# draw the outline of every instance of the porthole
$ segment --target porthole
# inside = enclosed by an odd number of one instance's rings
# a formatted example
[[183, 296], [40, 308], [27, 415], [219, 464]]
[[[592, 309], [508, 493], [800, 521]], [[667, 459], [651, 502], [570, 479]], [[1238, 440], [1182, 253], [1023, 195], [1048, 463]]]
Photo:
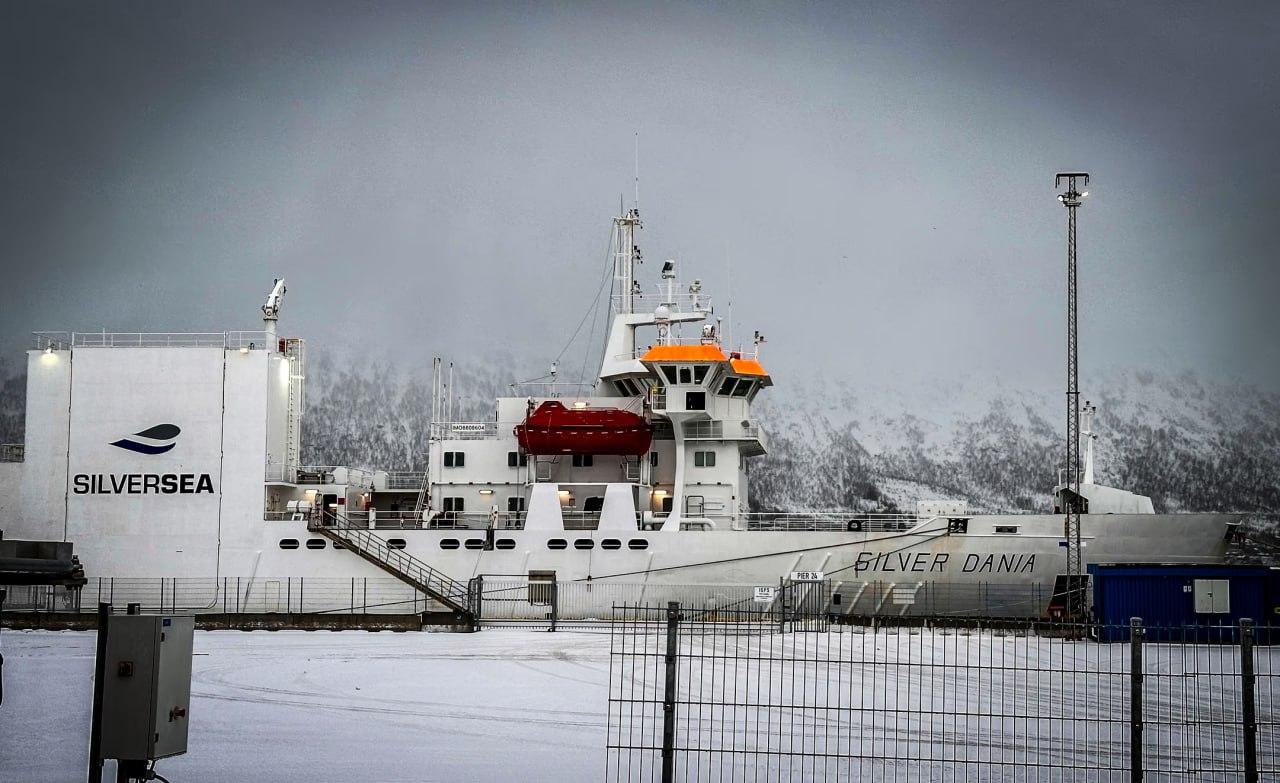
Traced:
[[402, 550], [406, 548], [407, 544], [404, 539], [397, 538], [387, 539], [387, 546], [391, 549], [398, 549]]
[[605, 550], [617, 550], [621, 548], [622, 544], [619, 539], [604, 539], [601, 543], [601, 548]]
[[465, 540], [464, 545], [467, 550], [476, 550], [483, 549], [485, 545], [484, 539], [474, 538]]
[[516, 548], [516, 543], [514, 539], [504, 538], [502, 539], [498, 539], [495, 543], [495, 548], [499, 550], [512, 550]]
[[645, 550], [648, 546], [648, 541], [645, 539], [631, 539], [628, 543], [628, 548], [632, 550]]
[[310, 538], [306, 543], [306, 548], [313, 550], [326, 549], [326, 541], [321, 538]]
[[446, 550], [454, 550], [459, 549], [460, 545], [458, 539], [446, 538], [445, 539], [441, 539], [439, 544], [441, 549]]
[[586, 538], [576, 539], [574, 543], [574, 548], [580, 550], [590, 550], [594, 548], [595, 543], [592, 539]]
[[298, 549], [300, 545], [298, 539], [283, 539], [279, 541], [279, 547], [284, 550], [293, 550]]
[[550, 539], [547, 545], [549, 550], [563, 550], [567, 548], [567, 541], [564, 539], [560, 539]]

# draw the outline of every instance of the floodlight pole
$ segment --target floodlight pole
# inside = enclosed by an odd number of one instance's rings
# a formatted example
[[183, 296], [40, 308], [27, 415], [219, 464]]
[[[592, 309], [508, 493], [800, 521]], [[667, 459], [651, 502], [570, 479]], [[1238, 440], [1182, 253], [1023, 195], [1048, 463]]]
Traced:
[[1055, 175], [1055, 188], [1060, 188], [1065, 179], [1067, 186], [1066, 191], [1058, 195], [1058, 200], [1068, 209], [1067, 252], [1068, 267], [1067, 288], [1068, 297], [1067, 330], [1067, 435], [1066, 467], [1068, 479], [1065, 485], [1071, 487], [1071, 495], [1063, 493], [1065, 518], [1064, 534], [1068, 545], [1067, 573], [1074, 577], [1083, 574], [1082, 559], [1080, 481], [1081, 477], [1080, 448], [1080, 419], [1078, 375], [1077, 284], [1077, 211], [1087, 193], [1079, 190], [1080, 186], [1088, 187], [1089, 174], [1081, 172], [1066, 172]]

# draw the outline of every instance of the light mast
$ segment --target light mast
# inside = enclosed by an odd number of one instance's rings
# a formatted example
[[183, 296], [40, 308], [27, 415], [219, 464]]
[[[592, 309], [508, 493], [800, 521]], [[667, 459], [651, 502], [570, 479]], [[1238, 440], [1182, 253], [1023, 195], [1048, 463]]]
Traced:
[[[1082, 561], [1080, 480], [1080, 420], [1078, 372], [1077, 289], [1077, 210], [1088, 191], [1080, 192], [1079, 187], [1089, 185], [1089, 174], [1082, 172], [1066, 172], [1055, 175], [1055, 188], [1059, 188], [1065, 179], [1067, 190], [1057, 196], [1068, 212], [1067, 251], [1068, 270], [1067, 279], [1067, 417], [1066, 468], [1071, 494], [1064, 498], [1063, 509], [1065, 514], [1064, 535], [1067, 540], [1068, 557], [1067, 572], [1076, 582], [1083, 573]], [[1083, 586], [1073, 583], [1071, 601], [1072, 609], [1080, 609], [1078, 592]]]

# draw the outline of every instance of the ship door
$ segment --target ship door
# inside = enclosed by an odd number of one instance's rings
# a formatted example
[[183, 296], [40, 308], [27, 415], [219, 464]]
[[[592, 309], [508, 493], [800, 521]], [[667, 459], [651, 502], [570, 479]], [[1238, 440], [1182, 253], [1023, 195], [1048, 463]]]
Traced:
[[704, 515], [705, 498], [701, 495], [691, 495], [686, 497], [684, 514], [688, 516], [700, 517]]

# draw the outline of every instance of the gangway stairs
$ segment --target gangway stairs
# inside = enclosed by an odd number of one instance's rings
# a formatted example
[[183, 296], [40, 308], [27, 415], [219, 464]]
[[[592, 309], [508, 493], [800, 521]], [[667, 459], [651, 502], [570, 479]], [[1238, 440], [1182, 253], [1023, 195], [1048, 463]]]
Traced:
[[468, 584], [455, 580], [399, 549], [392, 549], [384, 539], [365, 527], [354, 524], [342, 514], [325, 511], [308, 521], [308, 530], [319, 534], [348, 549], [382, 570], [399, 579], [454, 612], [465, 624], [474, 626], [474, 615], [470, 608]]

